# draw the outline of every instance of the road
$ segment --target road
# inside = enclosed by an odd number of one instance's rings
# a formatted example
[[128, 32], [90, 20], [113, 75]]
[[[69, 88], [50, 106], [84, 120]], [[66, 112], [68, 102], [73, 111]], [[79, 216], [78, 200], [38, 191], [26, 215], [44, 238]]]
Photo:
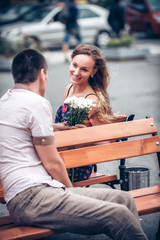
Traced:
[[[124, 113], [128, 115], [135, 114], [135, 119], [145, 118], [147, 116], [153, 117], [160, 133], [160, 51], [159, 53], [160, 45], [160, 40], [150, 41], [146, 41], [142, 39], [138, 41], [138, 47], [149, 47], [150, 53], [147, 58], [143, 60], [125, 61], [107, 61], [108, 66], [111, 78], [111, 82], [108, 90], [110, 95], [111, 103], [114, 112]], [[62, 54], [58, 51], [54, 51], [48, 59], [49, 65], [49, 85], [46, 94], [46, 98], [50, 101], [53, 108], [53, 117], [55, 114], [56, 110], [62, 103], [63, 94], [65, 87], [69, 82], [68, 71], [69, 64], [64, 64]], [[142, 166], [150, 169], [150, 184], [151, 186], [159, 184], [158, 169], [158, 163], [155, 156], [150, 157], [146, 156], [143, 158], [132, 161], [127, 160], [127, 167], [136, 166]], [[158, 228], [158, 224], [160, 215], [157, 213], [141, 217], [141, 223], [144, 230], [150, 240], [155, 240], [155, 234]], [[110, 239], [103, 235], [91, 236], [84, 236], [67, 233], [52, 237], [53, 240], [99, 240]], [[0, 98], [8, 88], [12, 88], [13, 84], [12, 78], [10, 72], [0, 72]], [[118, 173], [118, 163], [109, 163], [105, 164], [98, 166], [99, 171], [104, 172], [109, 174]], [[4, 206], [0, 206], [0, 215], [5, 215], [7, 212]]]

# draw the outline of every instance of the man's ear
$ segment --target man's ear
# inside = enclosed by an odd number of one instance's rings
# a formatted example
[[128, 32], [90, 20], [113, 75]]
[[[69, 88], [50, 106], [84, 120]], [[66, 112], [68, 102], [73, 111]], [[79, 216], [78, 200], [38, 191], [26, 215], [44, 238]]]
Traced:
[[40, 70], [39, 77], [41, 81], [45, 81], [45, 73], [43, 68]]
[[44, 69], [41, 69], [38, 76], [39, 82], [39, 94], [43, 97], [44, 97], [46, 89], [46, 75]]

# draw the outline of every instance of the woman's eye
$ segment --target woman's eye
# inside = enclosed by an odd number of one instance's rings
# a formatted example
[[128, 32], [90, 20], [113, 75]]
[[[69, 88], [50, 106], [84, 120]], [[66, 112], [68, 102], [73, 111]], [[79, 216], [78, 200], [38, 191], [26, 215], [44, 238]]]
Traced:
[[89, 70], [85, 69], [81, 69], [86, 72]]

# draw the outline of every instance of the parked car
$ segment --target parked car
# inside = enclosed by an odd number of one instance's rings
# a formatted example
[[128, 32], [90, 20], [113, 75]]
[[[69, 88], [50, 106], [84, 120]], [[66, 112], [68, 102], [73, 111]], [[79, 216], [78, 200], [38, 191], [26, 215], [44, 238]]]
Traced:
[[[64, 32], [65, 26], [59, 20], [59, 15], [62, 10], [63, 9], [57, 6], [49, 5], [31, 14], [26, 14], [22, 22], [5, 27], [1, 29], [1, 37], [14, 40], [19, 39], [22, 35], [26, 35], [31, 37], [41, 44], [41, 46], [46, 48], [61, 47], [64, 36]], [[82, 35], [83, 42], [88, 43], [96, 44], [99, 46], [105, 45], [108, 40], [110, 35], [110, 28], [107, 22], [107, 18], [109, 13], [106, 9], [96, 5], [89, 4], [83, 5], [78, 5], [79, 11], [79, 17], [78, 22], [80, 26], [81, 35]], [[75, 45], [75, 41], [73, 37], [71, 44]]]
[[2, 26], [17, 22], [21, 21], [23, 20], [23, 16], [27, 13], [37, 10], [39, 7], [44, 6], [44, 4], [30, 3], [25, 3], [21, 4], [11, 5], [1, 10], [0, 11], [0, 26]]
[[160, 0], [129, 0], [129, 2], [126, 7], [126, 21], [127, 23], [130, 27], [131, 32], [142, 32], [146, 33], [147, 37], [151, 37], [154, 35], [159, 35], [160, 37]]

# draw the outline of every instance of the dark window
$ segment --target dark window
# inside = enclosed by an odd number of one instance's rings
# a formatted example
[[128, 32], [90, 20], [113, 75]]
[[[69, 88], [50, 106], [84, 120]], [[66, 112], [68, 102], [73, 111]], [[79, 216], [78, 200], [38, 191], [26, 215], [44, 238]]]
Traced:
[[79, 9], [79, 19], [90, 18], [100, 17], [99, 16], [99, 15], [92, 11], [88, 9], [84, 9], [86, 8], [82, 9]]
[[144, 1], [145, 0], [133, 0], [131, 1], [129, 6], [134, 9], [141, 12], [146, 12], [146, 7]]

